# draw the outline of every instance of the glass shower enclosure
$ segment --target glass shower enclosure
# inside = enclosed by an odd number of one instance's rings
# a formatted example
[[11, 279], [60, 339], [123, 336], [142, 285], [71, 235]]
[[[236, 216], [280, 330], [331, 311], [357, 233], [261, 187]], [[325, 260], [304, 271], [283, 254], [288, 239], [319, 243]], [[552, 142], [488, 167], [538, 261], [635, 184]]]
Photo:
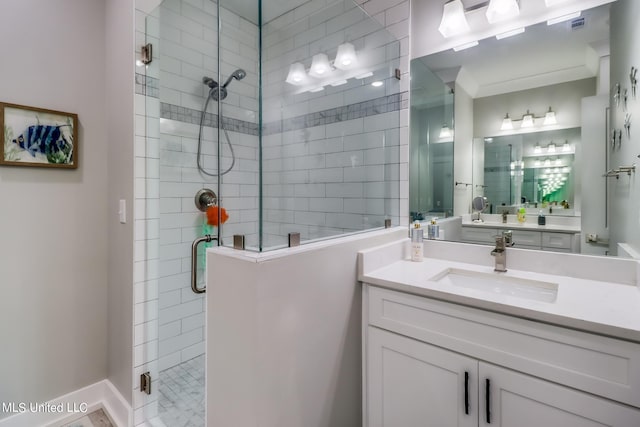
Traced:
[[[155, 258], [156, 270], [147, 274], [157, 282], [156, 307], [144, 315], [146, 327], [158, 329], [151, 339], [157, 350], [145, 352], [136, 362], [136, 372], [149, 369], [157, 384], [155, 392], [136, 403], [136, 426], [144, 421], [167, 426], [204, 426], [205, 294], [195, 294], [190, 287], [192, 241], [208, 234], [217, 239], [207, 245], [233, 246], [235, 236], [243, 236], [246, 250], [267, 251], [288, 246], [291, 233], [298, 233], [302, 243], [385, 227], [385, 219], [400, 225], [400, 112], [403, 100], [399, 81], [400, 43], [353, 0], [238, 1], [234, 0], [164, 0], [145, 16], [139, 41], [152, 46], [152, 61], [136, 68], [136, 92], [145, 97], [144, 116], [147, 134], [138, 139], [137, 162], [144, 163], [145, 177], [136, 183], [145, 197], [139, 201], [147, 213], [157, 211], [157, 217], [146, 221], [145, 252]], [[204, 245], [200, 245], [197, 263], [198, 288], [204, 288]], [[204, 190], [211, 190], [210, 197], [198, 198]]]

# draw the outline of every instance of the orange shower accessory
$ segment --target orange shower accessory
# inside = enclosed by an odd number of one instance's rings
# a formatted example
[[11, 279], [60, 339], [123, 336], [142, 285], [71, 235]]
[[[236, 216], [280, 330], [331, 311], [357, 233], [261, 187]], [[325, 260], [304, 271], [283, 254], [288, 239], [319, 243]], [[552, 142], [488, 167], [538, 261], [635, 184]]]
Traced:
[[214, 205], [207, 208], [206, 214], [207, 216], [207, 224], [214, 226], [218, 226], [219, 210], [220, 209], [220, 220], [223, 225], [227, 221], [229, 216], [224, 208], [218, 208], [220, 207]]

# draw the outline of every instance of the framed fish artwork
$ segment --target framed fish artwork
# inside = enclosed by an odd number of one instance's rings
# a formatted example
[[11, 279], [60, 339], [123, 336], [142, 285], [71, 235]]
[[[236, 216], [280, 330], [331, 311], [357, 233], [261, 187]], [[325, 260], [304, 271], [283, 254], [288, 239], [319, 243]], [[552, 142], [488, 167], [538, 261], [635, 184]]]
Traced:
[[0, 127], [4, 131], [0, 135], [0, 165], [61, 168], [74, 169], [78, 167], [78, 118], [76, 114], [18, 105], [0, 102]]

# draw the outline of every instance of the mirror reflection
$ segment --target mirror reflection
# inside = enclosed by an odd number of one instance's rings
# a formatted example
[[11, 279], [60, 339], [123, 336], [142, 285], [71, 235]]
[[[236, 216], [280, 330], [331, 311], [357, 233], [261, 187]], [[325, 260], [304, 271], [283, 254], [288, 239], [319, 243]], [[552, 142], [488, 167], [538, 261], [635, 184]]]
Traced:
[[[547, 21], [527, 27], [525, 32], [506, 38], [491, 37], [480, 41], [478, 47], [457, 51], [451, 49], [411, 60], [411, 83], [410, 211], [412, 220], [430, 220], [437, 217], [444, 239], [489, 244], [501, 230], [513, 229], [515, 245], [525, 248], [606, 255], [610, 253], [606, 240], [584, 241], [587, 234], [606, 236], [608, 229], [606, 180], [601, 177], [607, 166], [610, 32], [609, 23], [610, 4], [583, 11], [579, 18], [549, 25]], [[486, 199], [487, 207], [478, 213], [473, 204], [479, 198]]]

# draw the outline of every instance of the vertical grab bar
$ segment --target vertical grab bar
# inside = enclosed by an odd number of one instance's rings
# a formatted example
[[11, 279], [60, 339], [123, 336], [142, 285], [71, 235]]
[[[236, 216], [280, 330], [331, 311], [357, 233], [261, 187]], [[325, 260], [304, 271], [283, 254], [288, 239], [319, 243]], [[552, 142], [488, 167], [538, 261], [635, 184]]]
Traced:
[[194, 293], [199, 294], [206, 292], [206, 288], [197, 288], [197, 250], [200, 243], [206, 242], [210, 242], [218, 239], [210, 235], [205, 235], [205, 236], [195, 239], [192, 244], [191, 261], [191, 288]]

